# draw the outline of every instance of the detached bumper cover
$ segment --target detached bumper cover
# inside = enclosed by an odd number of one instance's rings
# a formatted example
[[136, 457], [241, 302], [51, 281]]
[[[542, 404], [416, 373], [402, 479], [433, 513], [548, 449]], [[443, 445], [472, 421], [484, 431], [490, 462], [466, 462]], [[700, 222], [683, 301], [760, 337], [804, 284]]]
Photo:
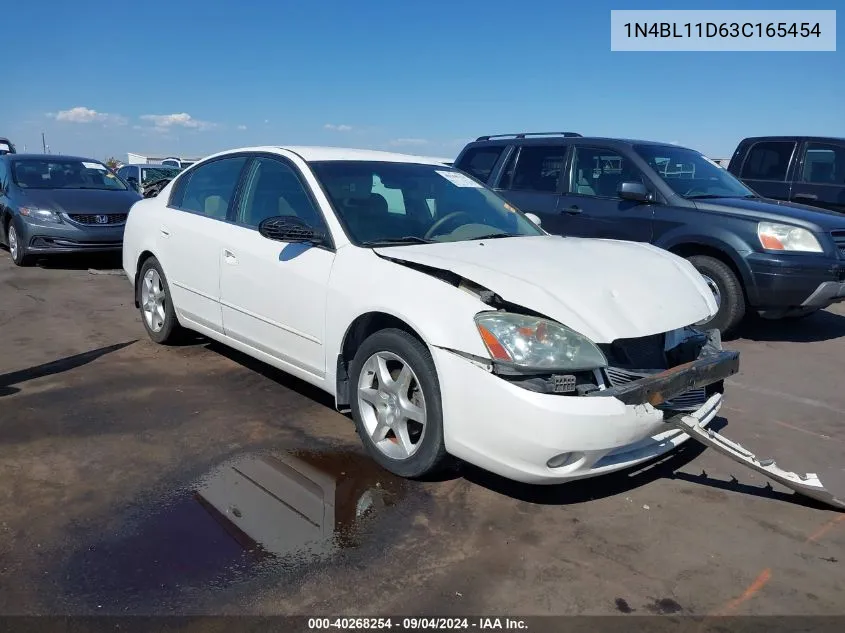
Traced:
[[587, 397], [613, 397], [628, 405], [649, 404], [657, 406], [690, 390], [704, 387], [723, 380], [737, 372], [739, 368], [739, 351], [720, 351], [633, 382], [590, 393]]

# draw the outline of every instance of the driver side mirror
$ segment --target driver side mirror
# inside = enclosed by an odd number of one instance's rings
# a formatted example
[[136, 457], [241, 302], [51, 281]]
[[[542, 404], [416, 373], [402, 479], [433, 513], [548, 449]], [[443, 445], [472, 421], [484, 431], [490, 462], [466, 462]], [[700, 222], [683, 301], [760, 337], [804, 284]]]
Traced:
[[298, 217], [292, 216], [274, 216], [262, 220], [258, 227], [259, 233], [264, 237], [271, 240], [290, 243], [309, 243], [317, 245], [325, 243], [325, 235], [312, 227]]
[[617, 192], [618, 196], [623, 199], [639, 202], [650, 202], [654, 199], [644, 184], [640, 182], [630, 181], [620, 183]]

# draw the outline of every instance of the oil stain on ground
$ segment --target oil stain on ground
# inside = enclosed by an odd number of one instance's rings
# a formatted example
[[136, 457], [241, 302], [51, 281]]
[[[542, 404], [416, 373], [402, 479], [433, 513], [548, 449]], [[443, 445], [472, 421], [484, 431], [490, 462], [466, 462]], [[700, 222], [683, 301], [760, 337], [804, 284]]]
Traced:
[[149, 508], [118, 537], [107, 538], [73, 554], [64, 573], [64, 593], [75, 602], [80, 598], [87, 607], [111, 612], [146, 603], [175, 605], [181, 592], [195, 588], [223, 587], [261, 573], [291, 574], [327, 560], [340, 551], [358, 546], [379, 532], [379, 523], [389, 508], [407, 499], [411, 483], [385, 472], [366, 456], [351, 452], [309, 452], [248, 455], [225, 462], [161, 508]]

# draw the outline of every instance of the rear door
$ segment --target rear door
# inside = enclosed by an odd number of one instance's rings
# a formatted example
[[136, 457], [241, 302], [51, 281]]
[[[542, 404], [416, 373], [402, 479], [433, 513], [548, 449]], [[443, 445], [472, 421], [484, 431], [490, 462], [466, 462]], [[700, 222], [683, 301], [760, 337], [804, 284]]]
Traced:
[[740, 168], [739, 178], [760, 195], [764, 197], [782, 200], [789, 200], [791, 191], [791, 178], [790, 167], [797, 150], [798, 141], [786, 140], [771, 140], [769, 141], [757, 141], [751, 145]]
[[222, 240], [229, 210], [233, 203], [239, 178], [247, 160], [246, 155], [221, 157], [201, 165], [178, 182], [170, 198], [168, 212], [159, 228], [158, 247], [162, 266], [169, 283], [174, 305], [180, 316], [200, 325], [222, 333], [222, 316], [220, 304], [220, 271], [223, 247]]
[[552, 144], [524, 145], [515, 147], [508, 157], [496, 188], [500, 194], [523, 212], [536, 214], [541, 220], [543, 229], [553, 234], [569, 234], [569, 218], [561, 215], [557, 209], [562, 185], [562, 178], [568, 150], [568, 144]]
[[560, 214], [568, 219], [569, 234], [578, 236], [648, 242], [652, 239], [654, 208], [652, 204], [620, 199], [617, 192], [621, 182], [640, 182], [650, 187], [649, 181], [631, 160], [618, 151], [598, 146], [577, 145], [573, 148], [565, 185], [566, 191], [561, 198], [559, 205]]
[[845, 213], [845, 143], [809, 141], [803, 144], [790, 197], [793, 201]]
[[503, 144], [501, 145], [482, 145], [470, 147], [463, 152], [455, 164], [456, 168], [474, 177], [484, 183], [489, 185], [492, 184], [490, 180], [494, 169], [507, 146]]

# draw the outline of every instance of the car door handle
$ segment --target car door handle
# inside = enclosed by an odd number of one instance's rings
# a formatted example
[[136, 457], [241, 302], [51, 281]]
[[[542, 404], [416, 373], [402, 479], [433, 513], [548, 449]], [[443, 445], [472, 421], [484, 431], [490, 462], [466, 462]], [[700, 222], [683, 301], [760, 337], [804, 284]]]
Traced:
[[817, 200], [818, 196], [814, 194], [802, 193], [792, 195], [794, 199]]
[[573, 205], [563, 210], [563, 214], [564, 213], [571, 215], [576, 215], [582, 213], [582, 209], [576, 205]]
[[234, 265], [238, 263], [238, 260], [234, 253], [226, 249], [224, 249], [223, 253], [226, 263]]

